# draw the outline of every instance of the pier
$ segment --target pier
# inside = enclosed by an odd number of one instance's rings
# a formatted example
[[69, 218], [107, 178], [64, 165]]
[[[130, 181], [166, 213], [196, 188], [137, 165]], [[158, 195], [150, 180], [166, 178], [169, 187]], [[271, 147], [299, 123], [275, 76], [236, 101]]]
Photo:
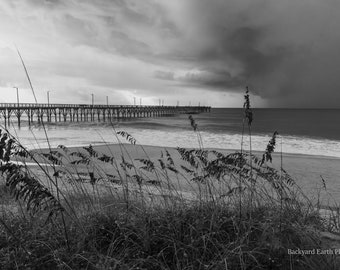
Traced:
[[35, 122], [39, 123], [44, 122], [60, 122], [64, 121], [75, 122], [112, 121], [123, 118], [159, 117], [180, 114], [192, 114], [206, 112], [210, 112], [211, 107], [203, 106], [145, 106], [123, 105], [100, 105], [78, 104], [56, 104], [22, 103], [0, 103], [0, 121], [4, 123], [5, 126], [9, 125], [12, 118], [16, 118], [19, 128], [23, 118], [27, 119], [29, 126]]

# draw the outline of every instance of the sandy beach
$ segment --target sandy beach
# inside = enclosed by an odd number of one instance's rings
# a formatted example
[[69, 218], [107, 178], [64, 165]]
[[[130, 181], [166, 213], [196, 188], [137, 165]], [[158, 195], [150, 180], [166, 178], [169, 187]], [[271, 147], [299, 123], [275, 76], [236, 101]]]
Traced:
[[[339, 202], [340, 188], [339, 180], [340, 170], [340, 159], [336, 158], [321, 156], [286, 154], [282, 154], [282, 163], [283, 167], [294, 179], [308, 197], [314, 201], [319, 200], [322, 204], [327, 206]], [[129, 163], [133, 164], [138, 168], [144, 165], [137, 159], [148, 159], [159, 165], [159, 160], [162, 156], [166, 159], [166, 151], [170, 154], [174, 162], [176, 168], [180, 168], [183, 162], [176, 148], [166, 147], [160, 147], [143, 145], [119, 144], [111, 144], [107, 145], [99, 145], [93, 146], [93, 149], [100, 154], [115, 157], [118, 165], [122, 160], [122, 156]], [[179, 177], [170, 171], [168, 176], [174, 180], [173, 185], [177, 185], [181, 190], [190, 192], [191, 189], [195, 188], [193, 184], [188, 181], [184, 181], [184, 177]], [[280, 168], [281, 160], [281, 156], [278, 152], [273, 155], [273, 161], [272, 166], [276, 168]], [[111, 165], [104, 164], [101, 168], [108, 173], [114, 175], [115, 173]], [[68, 152], [79, 151], [83, 151], [82, 147], [70, 147]], [[233, 150], [216, 149], [218, 151], [225, 154], [236, 152]], [[76, 165], [79, 170], [85, 172], [89, 169], [82, 165]], [[254, 152], [257, 156], [262, 157], [263, 152]], [[146, 173], [146, 177], [152, 179], [152, 175]], [[42, 149], [41, 152], [47, 152], [47, 149]], [[325, 186], [323, 183], [321, 177], [325, 180]], [[100, 172], [95, 172], [95, 174], [100, 174]]]

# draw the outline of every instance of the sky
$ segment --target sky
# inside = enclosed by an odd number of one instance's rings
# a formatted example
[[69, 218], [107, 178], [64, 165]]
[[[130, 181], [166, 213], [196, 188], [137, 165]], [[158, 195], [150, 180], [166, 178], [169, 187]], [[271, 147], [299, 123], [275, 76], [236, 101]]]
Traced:
[[2, 0], [0, 6], [0, 102], [16, 102], [16, 87], [18, 87], [20, 102], [35, 102], [16, 48], [20, 51], [28, 71], [39, 103], [46, 103], [48, 90], [51, 103], [91, 103], [92, 93], [96, 104], [105, 104], [107, 95], [110, 104], [129, 104], [158, 105], [160, 100], [164, 100], [164, 105], [206, 105], [216, 107], [241, 107], [246, 86], [250, 89], [252, 107], [340, 108], [340, 1], [334, 0], [142, 0]]

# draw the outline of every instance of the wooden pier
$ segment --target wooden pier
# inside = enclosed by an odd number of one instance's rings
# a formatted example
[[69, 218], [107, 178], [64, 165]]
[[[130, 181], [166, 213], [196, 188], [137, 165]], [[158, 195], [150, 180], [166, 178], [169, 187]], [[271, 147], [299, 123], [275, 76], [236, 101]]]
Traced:
[[144, 106], [122, 105], [100, 105], [78, 104], [49, 104], [27, 103], [0, 103], [0, 121], [4, 122], [5, 126], [9, 125], [12, 118], [16, 118], [19, 128], [24, 116], [28, 122], [28, 126], [35, 122], [39, 123], [44, 122], [60, 122], [65, 121], [75, 122], [112, 121], [123, 118], [159, 117], [185, 113], [190, 114], [205, 112], [209, 112], [211, 107], [201, 106]]

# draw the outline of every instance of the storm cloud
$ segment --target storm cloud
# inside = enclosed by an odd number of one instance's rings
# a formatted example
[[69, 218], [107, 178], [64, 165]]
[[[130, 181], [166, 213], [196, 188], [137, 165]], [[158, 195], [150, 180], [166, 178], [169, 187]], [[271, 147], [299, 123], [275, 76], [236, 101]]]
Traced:
[[198, 71], [191, 77], [189, 72], [185, 77], [188, 82], [207, 86], [211, 89], [222, 91], [236, 91], [244, 89], [244, 85], [249, 85], [252, 91], [268, 101], [268, 106], [284, 106], [339, 107], [338, 101], [340, 97], [340, 81], [338, 77], [340, 70], [340, 56], [337, 52], [340, 44], [340, 37], [337, 30], [340, 20], [340, 10], [338, 1], [267, 1], [260, 0], [250, 1], [231, 1], [214, 0], [210, 1], [193, 1], [186, 7], [188, 13], [179, 28], [186, 29], [185, 25], [191, 25], [186, 36], [191, 38], [182, 43], [182, 54], [191, 56], [193, 64]]
[[[179, 0], [165, 1], [147, 0], [143, 1], [131, 0], [65, 1], [12, 0], [0, 3], [1, 42], [0, 83], [3, 89], [15, 84], [25, 88], [25, 77], [19, 72], [14, 49], [9, 44], [15, 43], [21, 50], [38, 88], [50, 87], [61, 93], [68, 92], [70, 98], [78, 98], [85, 101], [92, 90], [101, 95], [115, 94], [115, 99], [124, 92], [125, 98], [119, 98], [120, 102], [131, 102], [132, 95], [151, 101], [165, 98], [173, 102], [178, 99], [178, 92], [187, 103], [193, 96], [209, 95], [214, 106], [232, 106], [233, 97], [242, 97], [245, 86], [249, 86], [261, 106], [276, 107], [339, 107], [340, 91], [340, 57], [338, 51], [340, 47], [340, 35], [337, 28], [340, 23], [340, 2], [335, 0], [303, 0], [299, 1], [287, 0]], [[221, 99], [226, 95], [230, 97], [229, 101]]]

